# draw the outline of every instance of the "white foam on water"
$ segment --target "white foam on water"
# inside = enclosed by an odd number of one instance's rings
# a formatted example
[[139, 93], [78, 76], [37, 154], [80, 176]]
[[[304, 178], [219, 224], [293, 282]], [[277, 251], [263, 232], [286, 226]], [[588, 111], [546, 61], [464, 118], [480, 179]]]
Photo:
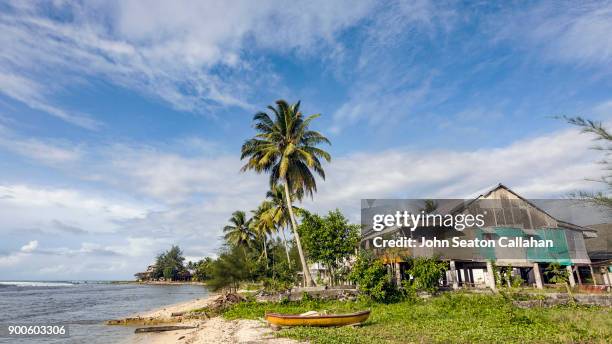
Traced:
[[32, 281], [0, 281], [0, 285], [8, 285], [22, 287], [54, 287], [69, 286], [73, 286], [74, 284], [66, 282], [52, 282]]

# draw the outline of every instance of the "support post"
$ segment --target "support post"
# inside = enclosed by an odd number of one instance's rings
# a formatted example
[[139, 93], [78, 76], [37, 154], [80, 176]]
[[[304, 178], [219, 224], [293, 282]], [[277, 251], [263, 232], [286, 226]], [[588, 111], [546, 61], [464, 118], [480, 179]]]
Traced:
[[449, 266], [450, 264], [450, 275], [453, 289], [458, 289], [459, 287], [458, 279], [457, 277], [456, 262], [453, 260], [451, 260]]
[[397, 262], [394, 264], [395, 270], [395, 279], [396, 285], [399, 289], [401, 286], [401, 267], [399, 262]]
[[537, 289], [543, 289], [542, 276], [540, 271], [539, 264], [536, 262], [537, 263], [533, 263], [533, 272]]
[[571, 265], [567, 265], [566, 268], [569, 274], [569, 279], [570, 287], [574, 288], [576, 284], [573, 272], [573, 269]]
[[582, 285], [582, 280], [580, 274], [579, 266], [576, 266], [574, 270], [576, 271], [576, 275], [577, 279], [579, 285]]
[[605, 286], [610, 287], [612, 286], [612, 281], [609, 277], [608, 272], [608, 268], [606, 267], [600, 267], [600, 272], [602, 276], [603, 282]]
[[487, 261], [486, 266], [489, 283], [489, 287], [494, 291], [496, 291], [495, 272], [493, 269], [493, 266], [491, 261]]
[[475, 283], [473, 274], [473, 270], [474, 269], [471, 268], [467, 269], [468, 279], [469, 279], [470, 287], [475, 287]]
[[594, 285], [596, 286], [598, 285], [597, 282], [594, 271], [592, 265], [589, 264], [589, 267], [591, 275], [592, 280]]

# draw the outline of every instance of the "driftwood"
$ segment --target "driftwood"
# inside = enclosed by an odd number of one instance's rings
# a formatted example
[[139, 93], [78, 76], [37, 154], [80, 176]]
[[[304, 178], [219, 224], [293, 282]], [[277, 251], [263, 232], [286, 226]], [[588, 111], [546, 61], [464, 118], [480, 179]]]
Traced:
[[140, 333], [157, 332], [161, 332], [179, 330], [193, 329], [198, 327], [196, 326], [154, 326], [156, 327], [151, 327], [137, 328], [134, 333]]
[[154, 317], [129, 317], [122, 319], [110, 320], [106, 321], [106, 325], [155, 325], [171, 323], [182, 322], [183, 318], [181, 317], [166, 318]]
[[172, 312], [171, 315], [173, 317], [182, 316], [187, 312], [183, 311], [180, 311], [182, 312]]

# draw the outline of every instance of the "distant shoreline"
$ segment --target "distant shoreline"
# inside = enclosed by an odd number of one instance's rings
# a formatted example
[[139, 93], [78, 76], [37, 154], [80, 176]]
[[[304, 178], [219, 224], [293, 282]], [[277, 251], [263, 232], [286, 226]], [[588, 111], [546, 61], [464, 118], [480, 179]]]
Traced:
[[150, 285], [192, 285], [207, 286], [207, 284], [203, 282], [189, 281], [113, 281], [110, 283], [117, 284], [127, 284]]

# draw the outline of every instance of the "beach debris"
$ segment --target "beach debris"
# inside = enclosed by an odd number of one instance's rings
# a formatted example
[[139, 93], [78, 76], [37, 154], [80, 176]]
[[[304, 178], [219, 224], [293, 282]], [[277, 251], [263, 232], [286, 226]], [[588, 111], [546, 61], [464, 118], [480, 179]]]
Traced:
[[152, 327], [149, 327], [137, 328], [134, 333], [140, 333], [159, 332], [181, 330], [194, 329], [198, 327], [196, 326], [156, 326]]
[[127, 318], [110, 320], [106, 321], [106, 325], [156, 325], [160, 324], [171, 323], [182, 322], [182, 317], [167, 318], [159, 317], [129, 317]]
[[182, 336], [177, 339], [180, 340], [181, 340], [185, 338], [185, 336]]
[[187, 312], [184, 316], [185, 319], [191, 319], [208, 320], [211, 318], [207, 313], [205, 310], [198, 310], [196, 311], [192, 311], [188, 313]]
[[185, 311], [182, 311], [178, 312], [173, 312], [171, 313], [171, 317], [175, 317], [182, 316], [186, 313]]
[[218, 312], [223, 310], [234, 304], [245, 301], [247, 300], [244, 297], [238, 294], [234, 293], [228, 293], [220, 296], [212, 302], [208, 309], [214, 312]]
[[124, 325], [141, 324], [145, 325], [150, 324], [154, 324], [160, 320], [154, 317], [129, 317], [127, 318], [113, 320], [109, 320], [105, 323], [108, 325]]
[[205, 319], [207, 320], [221, 313], [226, 309], [232, 305], [240, 302], [247, 301], [244, 297], [238, 294], [234, 293], [230, 293], [219, 296], [215, 299], [207, 306], [203, 308], [192, 311], [184, 314], [183, 317], [186, 319]]

